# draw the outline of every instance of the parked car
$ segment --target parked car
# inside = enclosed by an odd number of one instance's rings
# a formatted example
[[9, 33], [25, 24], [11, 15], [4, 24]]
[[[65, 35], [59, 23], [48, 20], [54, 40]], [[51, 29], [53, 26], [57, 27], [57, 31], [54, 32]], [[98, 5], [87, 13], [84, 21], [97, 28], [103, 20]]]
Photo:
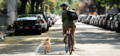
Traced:
[[113, 31], [120, 32], [120, 13], [116, 14], [112, 14], [102, 15], [79, 15], [79, 17], [78, 21], [83, 23], [92, 25], [105, 29]]
[[50, 16], [46, 16], [46, 21], [48, 22], [48, 26], [51, 27], [53, 25], [53, 21], [51, 17]]
[[[40, 19], [40, 18], [33, 16], [27, 16], [23, 17], [18, 17], [14, 22], [14, 26], [13, 26], [15, 30], [15, 34], [24, 33], [32, 33], [35, 32], [36, 34], [36, 32], [40, 34], [42, 33], [42, 26], [41, 28], [42, 24], [40, 23], [42, 23]], [[32, 31], [33, 32], [31, 32], [31, 31]]]
[[114, 17], [115, 19], [114, 20], [115, 30], [116, 32], [120, 32], [120, 13], [118, 14]]
[[52, 14], [50, 16], [53, 22], [53, 26], [57, 20], [60, 19], [60, 15]]
[[47, 20], [46, 17], [45, 18], [43, 14], [38, 14], [36, 15], [39, 19], [40, 18], [42, 30], [42, 32], [47, 32], [49, 29], [49, 25]]

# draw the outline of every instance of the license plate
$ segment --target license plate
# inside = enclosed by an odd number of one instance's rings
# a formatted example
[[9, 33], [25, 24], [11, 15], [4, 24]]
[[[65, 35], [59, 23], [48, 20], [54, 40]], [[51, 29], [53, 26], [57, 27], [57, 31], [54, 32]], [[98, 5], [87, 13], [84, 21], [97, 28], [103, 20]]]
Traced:
[[23, 29], [32, 29], [30, 27], [26, 27]]

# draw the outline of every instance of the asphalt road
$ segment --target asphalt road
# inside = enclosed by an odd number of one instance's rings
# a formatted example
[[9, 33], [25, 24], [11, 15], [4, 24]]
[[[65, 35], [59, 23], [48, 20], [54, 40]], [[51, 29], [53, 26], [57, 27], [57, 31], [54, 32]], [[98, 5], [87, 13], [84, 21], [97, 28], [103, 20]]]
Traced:
[[[27, 35], [17, 36], [7, 37], [7, 39], [5, 43], [4, 42], [0, 44], [0, 56], [66, 56], [64, 55], [68, 56], [70, 54], [66, 54], [64, 50], [64, 43], [62, 41], [63, 37], [62, 32], [62, 25], [59, 19], [54, 26], [50, 28], [50, 30], [46, 33], [41, 34], [43, 35]], [[72, 55], [75, 56], [120, 56], [120, 34], [118, 33], [114, 33], [116, 32], [109, 31], [93, 26], [80, 23], [76, 23], [76, 27], [77, 26], [75, 34], [76, 38], [76, 43], [75, 47], [77, 48]], [[51, 40], [52, 45], [52, 49], [49, 53], [45, 55], [43, 52], [43, 49], [41, 45], [41, 41], [42, 41], [47, 38], [50, 38]]]

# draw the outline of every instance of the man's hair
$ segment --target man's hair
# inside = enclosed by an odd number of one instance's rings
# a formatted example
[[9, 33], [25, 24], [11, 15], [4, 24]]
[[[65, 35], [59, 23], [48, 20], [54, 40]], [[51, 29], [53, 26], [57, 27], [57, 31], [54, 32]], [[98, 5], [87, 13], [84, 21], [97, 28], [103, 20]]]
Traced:
[[63, 6], [68, 7], [68, 4], [64, 3], [63, 3], [59, 6], [62, 7]]

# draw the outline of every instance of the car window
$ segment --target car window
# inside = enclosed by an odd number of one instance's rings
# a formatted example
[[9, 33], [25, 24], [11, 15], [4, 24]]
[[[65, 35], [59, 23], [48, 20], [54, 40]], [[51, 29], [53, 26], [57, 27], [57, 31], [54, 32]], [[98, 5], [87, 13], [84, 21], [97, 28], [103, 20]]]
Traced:
[[38, 18], [36, 17], [20, 17], [22, 18], [17, 18], [17, 20], [38, 20]]
[[41, 19], [43, 19], [43, 16], [41, 14]]
[[37, 20], [41, 20], [41, 16], [36, 17], [39, 19]]
[[43, 16], [40, 14], [36, 15], [36, 17], [40, 18], [38, 19], [43, 19]]

